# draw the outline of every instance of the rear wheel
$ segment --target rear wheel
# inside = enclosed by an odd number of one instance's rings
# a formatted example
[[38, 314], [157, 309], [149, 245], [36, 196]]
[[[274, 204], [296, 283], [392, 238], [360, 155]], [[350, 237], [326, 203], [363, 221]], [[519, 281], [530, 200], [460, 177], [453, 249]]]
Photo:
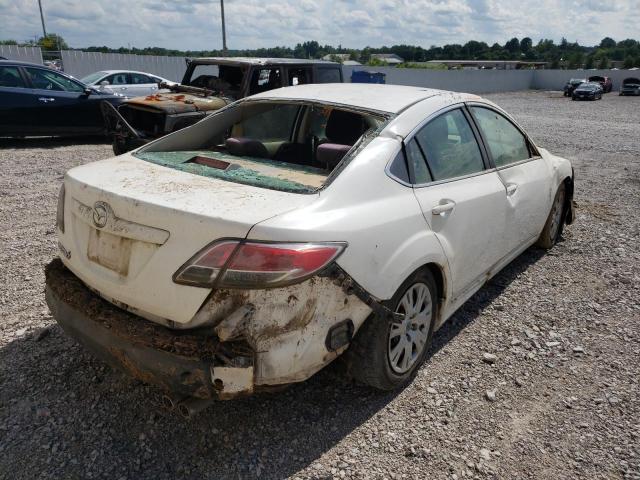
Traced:
[[392, 299], [384, 303], [387, 307], [402, 315], [402, 319], [390, 321], [386, 316], [374, 314], [364, 323], [345, 355], [348, 370], [356, 380], [381, 390], [391, 390], [401, 386], [410, 381], [425, 358], [432, 336], [437, 313], [437, 288], [431, 271], [425, 270], [414, 274], [400, 287]]
[[566, 188], [563, 182], [558, 189], [555, 197], [547, 220], [543, 230], [536, 244], [538, 246], [545, 249], [550, 249], [555, 245], [561, 234], [562, 230], [562, 225], [564, 220]]

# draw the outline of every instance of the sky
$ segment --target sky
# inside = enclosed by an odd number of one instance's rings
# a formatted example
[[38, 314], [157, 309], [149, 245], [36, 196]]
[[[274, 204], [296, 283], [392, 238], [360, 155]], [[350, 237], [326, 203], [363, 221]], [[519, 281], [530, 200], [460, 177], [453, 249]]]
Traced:
[[[321, 44], [354, 48], [388, 46], [402, 43], [426, 47], [475, 40], [503, 44], [512, 37], [530, 37], [536, 42], [542, 38], [550, 38], [558, 42], [563, 37], [584, 45], [597, 45], [606, 35], [618, 40], [639, 37], [640, 11], [638, 0], [434, 0], [298, 0], [287, 2], [273, 2], [265, 0], [225, 0], [228, 48], [238, 49], [277, 46], [292, 46], [306, 40], [316, 40]], [[42, 0], [47, 32], [60, 34], [73, 48], [105, 45], [112, 48], [134, 46], [141, 48], [151, 46], [188, 50], [221, 49], [220, 0], [118, 0], [98, 1], [76, 0]], [[0, 38], [24, 41], [42, 33], [37, 0], [0, 0]]]

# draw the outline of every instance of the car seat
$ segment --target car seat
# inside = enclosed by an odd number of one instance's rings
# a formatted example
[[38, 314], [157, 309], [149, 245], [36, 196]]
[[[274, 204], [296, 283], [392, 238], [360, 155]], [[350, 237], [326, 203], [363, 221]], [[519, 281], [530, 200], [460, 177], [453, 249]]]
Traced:
[[357, 113], [334, 109], [329, 116], [325, 129], [326, 141], [319, 144], [316, 150], [316, 161], [328, 170], [332, 170], [343, 158], [366, 130], [366, 125], [362, 116]]

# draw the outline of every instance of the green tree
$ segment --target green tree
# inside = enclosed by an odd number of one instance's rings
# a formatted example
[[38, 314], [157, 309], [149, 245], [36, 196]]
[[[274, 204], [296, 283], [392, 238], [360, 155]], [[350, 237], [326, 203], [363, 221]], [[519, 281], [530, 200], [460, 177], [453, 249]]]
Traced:
[[54, 33], [50, 33], [45, 37], [40, 37], [38, 40], [38, 44], [43, 50], [48, 51], [67, 50], [69, 47], [65, 40], [60, 36]]
[[510, 40], [506, 42], [504, 48], [512, 54], [516, 54], [515, 53], [520, 51], [520, 41], [516, 38], [515, 37]]
[[615, 48], [616, 46], [616, 41], [609, 37], [604, 37], [600, 43], [599, 47], [603, 49], [608, 49]]
[[569, 55], [567, 64], [569, 69], [575, 69], [582, 68], [582, 65], [584, 61], [584, 55], [583, 53], [578, 51], [579, 52], [574, 52]]
[[634, 62], [632, 57], [631, 56], [627, 56], [624, 60], [623, 68], [628, 69], [633, 68], [634, 66]]
[[531, 38], [529, 37], [525, 37], [520, 40], [520, 48], [521, 52], [525, 53], [525, 54], [531, 50], [533, 46], [533, 43]]
[[594, 68], [595, 61], [594, 59], [594, 55], [588, 55], [585, 64], [585, 69], [590, 69]]
[[609, 60], [606, 56], [602, 56], [598, 64], [598, 68], [601, 69], [608, 69], [609, 67]]

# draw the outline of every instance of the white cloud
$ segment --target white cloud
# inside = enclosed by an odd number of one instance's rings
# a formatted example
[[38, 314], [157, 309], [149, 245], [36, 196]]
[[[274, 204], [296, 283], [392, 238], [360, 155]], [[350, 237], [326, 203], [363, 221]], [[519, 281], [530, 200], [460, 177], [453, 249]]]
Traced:
[[[447, 43], [463, 43], [472, 39], [489, 43], [504, 42], [512, 37], [552, 38], [558, 42], [562, 37], [588, 45], [597, 44], [606, 35], [618, 40], [637, 37], [640, 14], [635, 0], [618, 0], [606, 3], [601, 0], [538, 1], [506, 0], [302, 0], [295, 2], [252, 0], [227, 0], [225, 7], [227, 22], [227, 42], [230, 48], [246, 48], [283, 45], [292, 46], [301, 41], [314, 39], [323, 44], [342, 45], [356, 48], [404, 43], [427, 47]], [[221, 48], [219, 0], [111, 0], [97, 3], [78, 0], [42, 0], [49, 32], [59, 33], [71, 46], [107, 45], [113, 47], [132, 45], [140, 47], [153, 46], [197, 50]], [[42, 33], [36, 0], [0, 0], [0, 38], [26, 40]]]

